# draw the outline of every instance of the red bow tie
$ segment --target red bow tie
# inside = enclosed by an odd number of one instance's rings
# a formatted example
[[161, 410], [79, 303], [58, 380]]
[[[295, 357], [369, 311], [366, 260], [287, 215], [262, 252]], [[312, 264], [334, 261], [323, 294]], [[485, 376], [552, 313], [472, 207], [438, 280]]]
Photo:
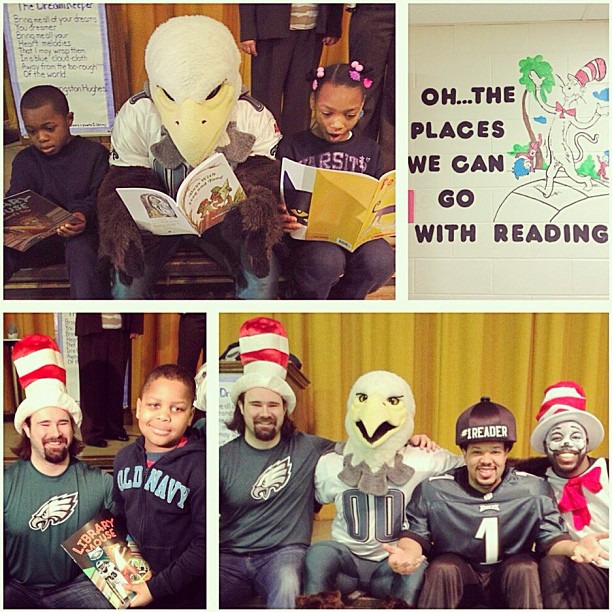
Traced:
[[559, 508], [561, 512], [572, 512], [574, 526], [578, 532], [591, 523], [591, 517], [585, 497], [582, 490], [583, 487], [593, 493], [598, 493], [603, 488], [600, 482], [601, 468], [597, 467], [592, 470], [580, 476], [570, 478], [564, 486], [559, 504]]
[[560, 113], [559, 117], [564, 118], [565, 114], [576, 117], [576, 109], [566, 109], [558, 102], [556, 102], [556, 105], [555, 110]]

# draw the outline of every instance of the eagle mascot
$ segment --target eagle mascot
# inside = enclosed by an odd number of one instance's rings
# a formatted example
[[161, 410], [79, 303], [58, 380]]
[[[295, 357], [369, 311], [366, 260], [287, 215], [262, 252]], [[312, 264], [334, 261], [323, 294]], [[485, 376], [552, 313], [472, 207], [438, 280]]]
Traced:
[[180, 239], [174, 237], [162, 237], [139, 231], [115, 190], [119, 187], [157, 188], [174, 197], [180, 184], [188, 172], [216, 151], [222, 152], [231, 164], [248, 198], [231, 210], [219, 226], [211, 228], [198, 242], [198, 246], [229, 267], [237, 277], [238, 287], [246, 285], [245, 269], [252, 277], [263, 278], [269, 274], [273, 246], [282, 239], [282, 220], [278, 213], [279, 193], [279, 165], [274, 159], [275, 148], [281, 136], [271, 113], [255, 100], [243, 94], [240, 73], [240, 53], [228, 28], [212, 18], [199, 15], [172, 18], [158, 26], [148, 41], [145, 54], [145, 66], [148, 78], [143, 91], [126, 102], [117, 115], [111, 136], [111, 167], [99, 191], [98, 212], [100, 235], [100, 257], [110, 262], [115, 270], [114, 297], [153, 297], [152, 288], [157, 274], [176, 248]]
[[408, 577], [393, 573], [387, 562], [388, 553], [383, 549], [383, 544], [395, 545], [398, 541], [406, 506], [416, 486], [425, 479], [463, 464], [463, 458], [441, 449], [431, 453], [407, 444], [414, 431], [415, 403], [411, 388], [404, 379], [389, 371], [372, 371], [362, 376], [354, 383], [348, 398], [345, 425], [348, 436], [346, 443], [339, 443], [335, 451], [322, 456], [317, 464], [315, 479], [317, 501], [322, 504], [335, 503], [336, 512], [331, 531], [332, 540], [314, 543], [307, 552], [304, 590], [306, 594], [297, 603], [302, 608], [327, 607], [318, 603], [323, 600], [339, 602], [338, 591], [346, 597], [365, 592], [385, 602], [386, 607], [415, 607], [422, 580], [425, 564]]

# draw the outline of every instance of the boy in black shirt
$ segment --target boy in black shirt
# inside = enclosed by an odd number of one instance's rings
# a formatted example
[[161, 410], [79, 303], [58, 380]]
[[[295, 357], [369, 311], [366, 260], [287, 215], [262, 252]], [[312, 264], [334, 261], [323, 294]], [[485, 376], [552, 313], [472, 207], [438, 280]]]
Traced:
[[95, 219], [96, 197], [99, 186], [108, 168], [108, 151], [100, 143], [78, 136], [72, 136], [70, 130], [73, 120], [66, 97], [57, 87], [42, 85], [27, 90], [21, 98], [20, 111], [31, 145], [18, 153], [13, 162], [9, 189], [5, 195], [9, 196], [29, 189], [71, 212], [80, 219], [78, 223], [66, 224], [59, 228], [56, 235], [47, 238], [24, 253], [4, 247], [4, 282], [8, 281], [14, 273], [24, 266], [40, 266], [65, 259], [70, 282], [70, 297], [77, 299], [110, 299], [110, 285], [98, 270], [97, 247], [98, 241]]

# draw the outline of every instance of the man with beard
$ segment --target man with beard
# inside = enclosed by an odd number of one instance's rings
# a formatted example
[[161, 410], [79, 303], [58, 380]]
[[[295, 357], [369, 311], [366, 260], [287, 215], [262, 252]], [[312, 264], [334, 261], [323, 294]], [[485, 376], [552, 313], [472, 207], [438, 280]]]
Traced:
[[220, 476], [220, 608], [241, 608], [256, 594], [263, 595], [267, 608], [293, 608], [300, 589], [303, 560], [311, 539], [314, 508], [314, 470], [320, 455], [334, 446], [333, 442], [297, 431], [289, 416], [297, 405], [295, 395], [285, 379], [289, 353], [287, 334], [280, 322], [264, 317], [258, 317], [245, 322], [241, 327], [239, 343], [244, 373], [234, 384], [231, 392], [236, 411], [228, 427], [241, 435], [219, 448]]
[[[570, 533], [576, 540], [593, 533], [609, 531], [609, 503], [610, 499], [608, 469], [608, 460], [604, 458], [590, 458], [587, 453], [598, 447], [604, 437], [603, 425], [596, 416], [586, 411], [586, 396], [582, 387], [573, 381], [561, 381], [547, 388], [542, 406], [537, 416], [538, 423], [531, 436], [531, 446], [538, 452], [543, 452], [548, 456], [543, 469], [545, 476], [552, 488]], [[600, 559], [597, 563], [575, 564], [566, 557], [544, 557], [540, 564], [540, 577], [545, 608], [562, 608], [607, 609], [609, 601], [609, 559]], [[609, 551], [609, 539], [601, 540], [602, 547]]]
[[544, 480], [506, 466], [507, 456], [516, 440], [516, 425], [513, 413], [484, 396], [480, 402], [465, 410], [456, 422], [456, 442], [463, 452], [466, 465], [429, 479], [417, 486], [406, 509], [406, 523], [397, 547], [386, 546], [391, 568], [401, 574], [410, 574], [422, 563], [425, 555], [430, 559], [418, 604], [418, 608], [456, 608], [483, 605], [489, 607], [538, 609], [543, 607], [536, 555], [562, 555], [572, 559], [575, 564], [591, 562], [606, 554], [598, 543], [606, 534], [592, 532], [578, 541], [572, 540], [566, 529], [550, 487]]
[[66, 374], [62, 357], [55, 342], [46, 335], [30, 335], [17, 342], [13, 350], [13, 361], [26, 397], [15, 413], [14, 426], [22, 438], [12, 450], [20, 459], [4, 471], [4, 608], [111, 608], [110, 604], [61, 547], [62, 542], [103, 509], [110, 509], [112, 504], [112, 477], [97, 468], [90, 467], [75, 458], [85, 445], [76, 437], [82, 417], [79, 407], [66, 391]]

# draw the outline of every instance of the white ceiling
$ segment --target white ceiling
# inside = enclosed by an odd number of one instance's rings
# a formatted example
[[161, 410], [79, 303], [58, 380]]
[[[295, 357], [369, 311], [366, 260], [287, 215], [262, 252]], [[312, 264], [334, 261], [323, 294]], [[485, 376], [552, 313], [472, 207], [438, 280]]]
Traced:
[[523, 4], [499, 4], [495, 3], [477, 4], [453, 4], [435, 3], [419, 4], [411, 3], [409, 10], [409, 25], [443, 25], [454, 24], [517, 23], [544, 21], [572, 21], [607, 20], [609, 15], [609, 3], [595, 4], [547, 4], [543, 3]]

